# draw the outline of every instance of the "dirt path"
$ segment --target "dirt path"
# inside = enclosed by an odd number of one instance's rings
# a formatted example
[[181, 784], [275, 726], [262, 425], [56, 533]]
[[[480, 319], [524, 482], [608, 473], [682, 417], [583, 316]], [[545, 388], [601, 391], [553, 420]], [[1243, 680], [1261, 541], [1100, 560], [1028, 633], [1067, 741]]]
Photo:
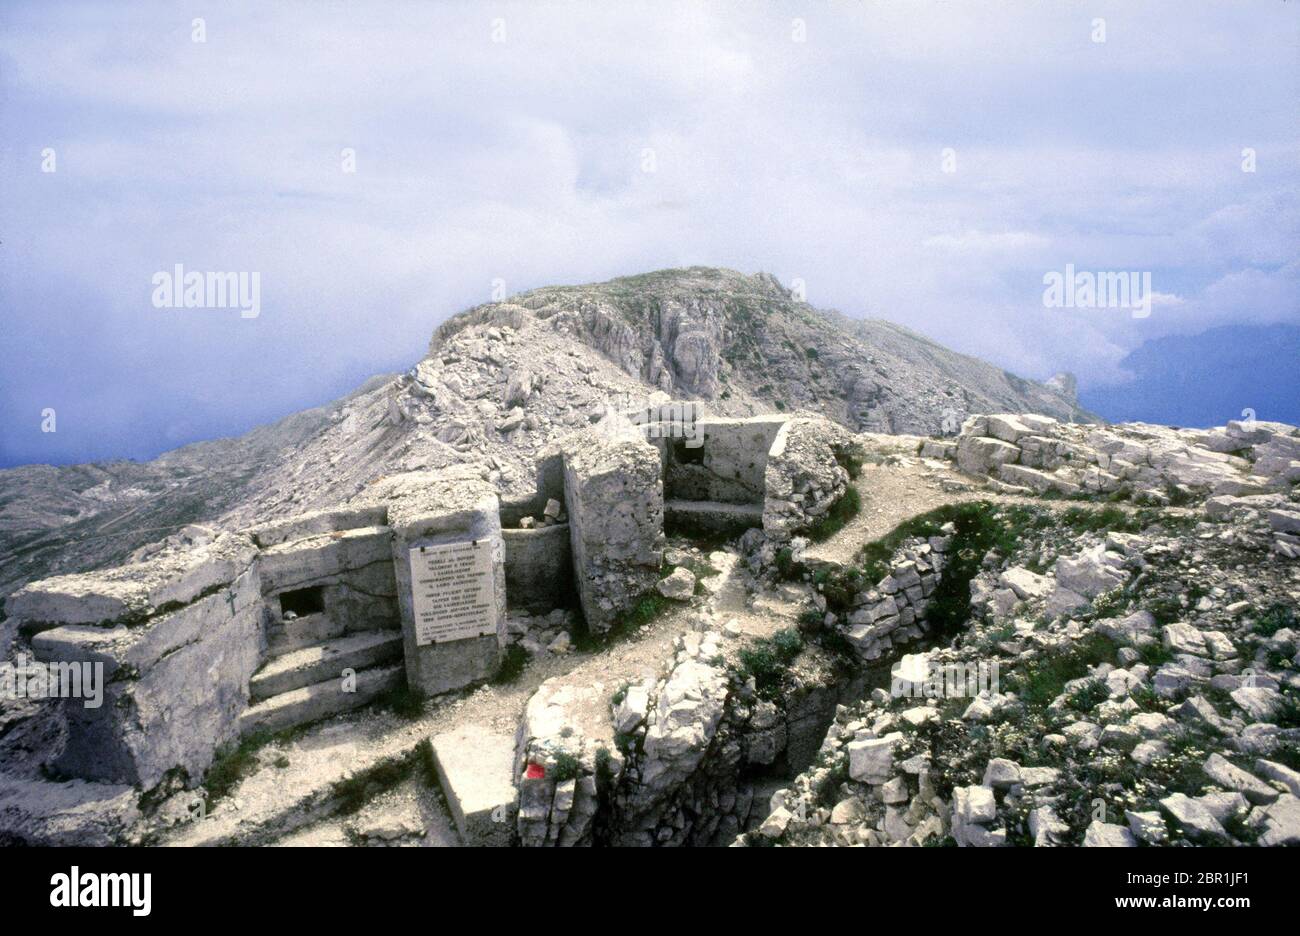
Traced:
[[933, 467], [937, 463], [908, 459], [895, 464], [865, 464], [855, 484], [861, 498], [862, 507], [859, 514], [827, 541], [809, 547], [805, 554], [809, 559], [847, 564], [863, 545], [887, 534], [905, 520], [947, 504], [988, 498], [995, 495], [975, 482], [947, 468]]
[[[1098, 502], [1082, 500], [1048, 499], [1026, 495], [999, 493], [983, 485], [980, 480], [963, 475], [951, 468], [930, 460], [902, 459], [898, 463], [882, 465], [866, 464], [855, 483], [863, 502], [859, 514], [825, 542], [811, 545], [804, 553], [808, 559], [846, 564], [851, 562], [861, 547], [886, 535], [906, 520], [945, 505], [971, 501], [987, 500], [1002, 504], [1020, 504], [1058, 511], [1075, 508], [1100, 510], [1110, 508], [1132, 513], [1141, 507], [1128, 502]], [[1189, 508], [1165, 507], [1162, 511], [1171, 516], [1186, 515]]]

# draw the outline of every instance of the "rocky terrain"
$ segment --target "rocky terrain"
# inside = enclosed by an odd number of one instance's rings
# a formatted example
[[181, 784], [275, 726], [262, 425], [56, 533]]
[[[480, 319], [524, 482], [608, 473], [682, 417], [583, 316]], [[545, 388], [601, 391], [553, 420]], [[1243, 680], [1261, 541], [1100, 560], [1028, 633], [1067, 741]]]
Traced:
[[1091, 418], [1077, 408], [1068, 379], [1055, 387], [1026, 381], [886, 322], [851, 320], [798, 301], [772, 277], [701, 268], [646, 274], [593, 285], [539, 289], [459, 314], [436, 330], [426, 356], [404, 375], [374, 378], [347, 397], [231, 439], [189, 445], [147, 463], [119, 462], [65, 467], [33, 466], [0, 471], [0, 595], [49, 574], [104, 567], [141, 555], [142, 548], [194, 524], [226, 529], [338, 502], [386, 473], [465, 462], [486, 463], [503, 495], [532, 485], [532, 459], [555, 436], [598, 419], [609, 408], [635, 407], [665, 398], [702, 400], [719, 416], [802, 410], [825, 415], [854, 430], [936, 433], [974, 412], [1036, 412], [1064, 418]]
[[[0, 815], [7, 829], [47, 842], [68, 835], [101, 842], [446, 845], [460, 842], [452, 817], [467, 789], [441, 781], [421, 759], [423, 739], [478, 729], [507, 740], [505, 764], [474, 774], [471, 788], [505, 786], [491, 835], [520, 844], [1106, 846], [1185, 844], [1293, 845], [1300, 843], [1300, 647], [1298, 640], [1300, 500], [1294, 482], [1300, 431], [1280, 424], [1238, 423], [1202, 434], [1146, 426], [1074, 427], [1035, 414], [969, 418], [956, 439], [860, 434], [865, 460], [856, 480], [866, 524], [850, 521], [822, 543], [769, 537], [757, 529], [727, 543], [670, 542], [660, 591], [667, 605], [609, 643], [576, 645], [568, 615], [512, 615], [509, 631], [527, 661], [513, 680], [429, 700], [414, 709], [354, 713], [275, 739], [213, 770], [203, 789], [138, 790], [59, 784], [67, 805], [36, 803], [31, 783], [0, 782]], [[1110, 491], [1010, 484], [1004, 466], [1039, 461], [1045, 438], [1062, 462], [1045, 472], [1063, 483], [1101, 471], [1118, 480]], [[6, 757], [40, 743], [41, 720], [10, 720], [1, 734]], [[1004, 436], [1017, 451], [963, 466], [960, 452]], [[203, 822], [193, 822], [195, 802], [207, 802]]]
[[[293, 418], [277, 446], [271, 429], [239, 441], [256, 465], [206, 518], [132, 552], [153, 562], [102, 577], [163, 611], [181, 602], [158, 582], [117, 581], [137, 570], [222, 558], [242, 526], [274, 550], [276, 519], [331, 504], [364, 514], [397, 472], [465, 466], [424, 476], [423, 487], [456, 472], [509, 498], [530, 492], [556, 438], [571, 433], [563, 465], [617, 483], [621, 456], [655, 488], [656, 449], [619, 433], [632, 427], [620, 414], [647, 401], [700, 397], [722, 413], [833, 411], [838, 424], [795, 418], [767, 457], [762, 522], [734, 535], [658, 527], [653, 565], [635, 569], [650, 587], [597, 623], [563, 607], [531, 614], [519, 593], [504, 623], [506, 662], [492, 680], [423, 698], [389, 692], [356, 709], [240, 740], [187, 771], [155, 771], [141, 784], [59, 778], [47, 766], [63, 730], [52, 708], [28, 700], [0, 706], [0, 841], [113, 844], [964, 846], [1300, 845], [1300, 428], [1252, 420], [1207, 430], [1089, 423], [1055, 390], [1016, 383], [895, 335], [912, 360], [881, 337], [860, 368], [893, 367], [890, 393], [871, 398], [845, 388], [853, 363], [825, 344], [782, 358], [791, 334], [852, 349], [851, 327], [797, 303], [770, 279], [694, 269], [574, 289], [545, 289], [468, 311], [437, 330], [427, 356], [407, 375], [375, 381], [334, 407]], [[6, 506], [15, 527], [62, 509], [75, 530], [119, 477], [139, 507], [164, 499], [150, 474], [98, 474], [82, 467], [41, 508]], [[1026, 393], [1018, 405], [935, 425], [931, 397], [949, 364], [984, 393]], [[239, 605], [190, 575], [186, 595], [224, 622]], [[202, 452], [192, 447], [154, 462], [202, 489]], [[554, 501], [515, 520], [523, 530], [561, 522], [563, 505]], [[80, 597], [26, 589], [11, 600], [30, 605]], [[348, 533], [330, 528], [312, 548], [350, 550]], [[763, 308], [770, 319], [750, 335], [744, 310]], [[739, 348], [755, 365], [727, 360]]]
[[[1115, 846], [1190, 844], [1300, 845], [1299, 631], [1300, 575], [1286, 551], [1275, 548], [1276, 529], [1299, 517], [1292, 502], [1282, 522], [1250, 509], [1208, 516], [1202, 508], [1176, 513], [1071, 510], [1053, 523], [1023, 506], [990, 512], [980, 520], [1000, 529], [1001, 545], [983, 554], [970, 584], [969, 618], [952, 640], [911, 656], [863, 701], [840, 707], [813, 766], [773, 798], [774, 812], [749, 841], [793, 844]], [[996, 684], [975, 693], [945, 694], [946, 675], [996, 666]]]

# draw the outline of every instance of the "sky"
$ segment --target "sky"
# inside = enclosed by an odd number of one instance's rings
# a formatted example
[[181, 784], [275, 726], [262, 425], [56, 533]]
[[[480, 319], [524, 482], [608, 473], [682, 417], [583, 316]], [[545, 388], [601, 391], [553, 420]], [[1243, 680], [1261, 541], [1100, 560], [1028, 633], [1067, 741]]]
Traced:
[[[1032, 379], [1073, 371], [1083, 394], [1123, 394], [1146, 343], [1220, 328], [1300, 324], [1300, 2], [1005, 2], [363, 3], [6, 3], [0, 4], [0, 466], [148, 457], [186, 442], [235, 433], [344, 394], [370, 375], [413, 366], [438, 323], [503, 287], [507, 292], [689, 265], [721, 266], [801, 281], [812, 304], [894, 321]], [[257, 273], [261, 294], [256, 318], [231, 308], [158, 307], [155, 277], [180, 265], [186, 270]], [[1150, 315], [1123, 308], [1047, 307], [1044, 276], [1073, 270], [1150, 273]]]

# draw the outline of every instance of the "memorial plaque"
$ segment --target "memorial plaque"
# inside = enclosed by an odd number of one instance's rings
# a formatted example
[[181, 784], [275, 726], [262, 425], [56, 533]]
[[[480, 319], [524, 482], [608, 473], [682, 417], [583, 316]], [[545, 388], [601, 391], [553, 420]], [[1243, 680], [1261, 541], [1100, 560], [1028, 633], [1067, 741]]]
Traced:
[[497, 633], [492, 543], [487, 539], [411, 548], [410, 555], [414, 625], [417, 646], [492, 635]]

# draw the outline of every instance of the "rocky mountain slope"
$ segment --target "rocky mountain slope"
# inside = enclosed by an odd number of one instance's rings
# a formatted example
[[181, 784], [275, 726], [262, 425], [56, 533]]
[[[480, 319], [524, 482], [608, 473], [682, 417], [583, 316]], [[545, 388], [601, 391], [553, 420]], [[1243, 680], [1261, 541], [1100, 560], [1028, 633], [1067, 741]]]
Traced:
[[181, 531], [192, 524], [241, 525], [335, 503], [389, 472], [471, 461], [489, 465], [490, 477], [504, 494], [529, 492], [535, 455], [556, 435], [598, 419], [609, 406], [624, 409], [665, 398], [702, 400], [715, 414], [742, 415], [778, 410], [819, 412], [854, 429], [899, 432], [952, 431], [968, 412], [1033, 412], [1087, 421], [1064, 380], [1059, 386], [1038, 385], [949, 350], [891, 323], [853, 320], [800, 303], [771, 276], [693, 267], [653, 273], [584, 286], [544, 288], [463, 312], [437, 328], [426, 356], [405, 375], [375, 377], [349, 396], [237, 437], [185, 446], [147, 463], [119, 462], [62, 467], [30, 466], [0, 472], [0, 596], [43, 576], [120, 563], [167, 536], [203, 537], [204, 530]]

